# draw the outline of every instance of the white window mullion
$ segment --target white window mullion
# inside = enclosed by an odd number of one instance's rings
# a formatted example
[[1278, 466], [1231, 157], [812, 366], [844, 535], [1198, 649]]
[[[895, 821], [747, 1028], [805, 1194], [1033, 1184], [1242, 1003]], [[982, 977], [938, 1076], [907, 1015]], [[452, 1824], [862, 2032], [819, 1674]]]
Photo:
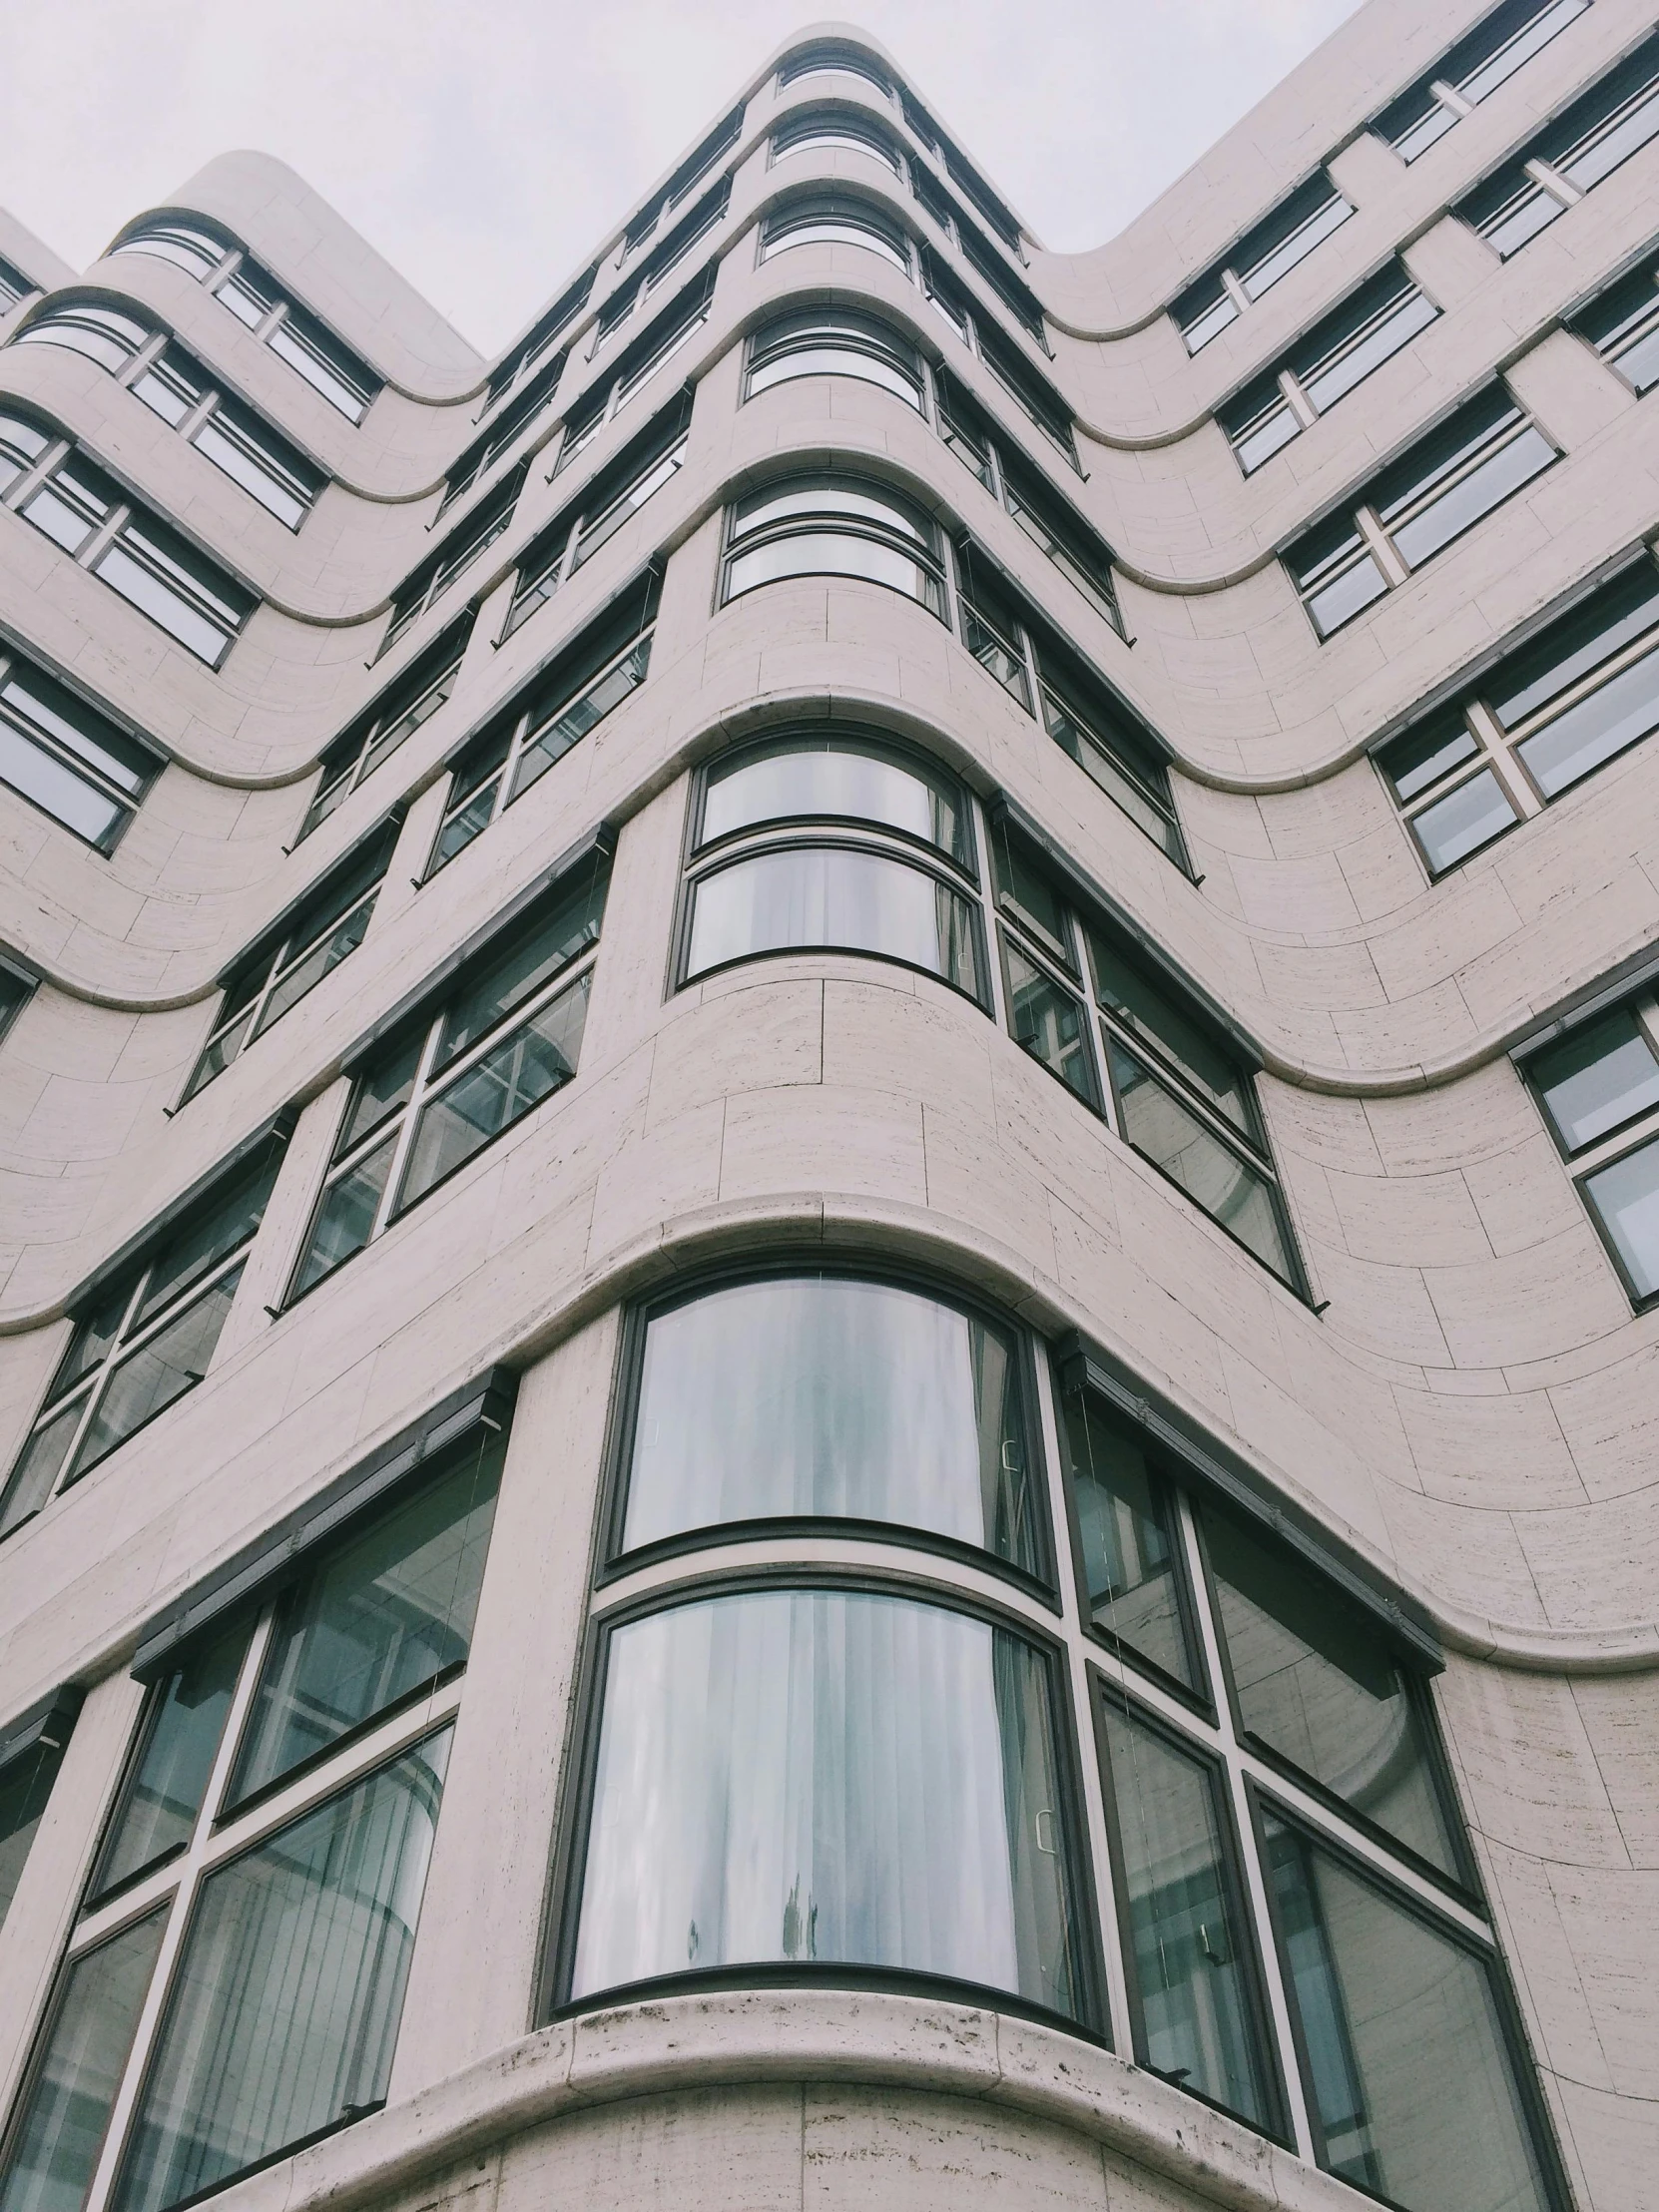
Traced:
[[217, 1810], [227, 1784], [270, 1641], [275, 1611], [269, 1607], [252, 1637], [233, 1697], [191, 1841], [181, 1862], [168, 1920], [83, 2212], [107, 2212], [142, 2085], [147, 2075], [171, 1985], [192, 1921]]
[[1253, 306], [1253, 301], [1239, 277], [1231, 267], [1224, 267], [1220, 273], [1220, 279], [1224, 290], [1241, 313]]
[[1571, 207], [1584, 197], [1583, 192], [1561, 173], [1542, 161], [1534, 158], [1526, 160], [1522, 165], [1524, 173], [1567, 207]]
[[94, 563], [110, 546], [131, 519], [133, 512], [131, 502], [119, 500], [101, 525], [96, 527], [75, 558], [76, 564], [89, 570]]
[[1319, 419], [1318, 413], [1301, 382], [1294, 372], [1287, 368], [1279, 371], [1278, 380], [1282, 395], [1290, 409], [1304, 429], [1313, 427]]
[[1219, 1630], [1211, 1610], [1208, 1579], [1191, 1501], [1182, 1491], [1174, 1494], [1177, 1533], [1194, 1599], [1193, 1614], [1210, 1679], [1228, 1793], [1239, 1850], [1239, 1878], [1254, 1924], [1266, 2006], [1278, 2047], [1277, 2054], [1295, 2146], [1301, 2158], [1314, 2162], [1314, 2136], [1300, 2070], [1289, 2000], [1282, 1973], [1265, 1881], [1244, 1783], [1244, 1772], [1233, 1720]]
[[1467, 721], [1501, 787], [1526, 820], [1543, 812], [1544, 803], [1532, 785], [1491, 711], [1482, 701], [1473, 700], [1465, 708]]
[[1405, 582], [1411, 573], [1395, 550], [1373, 509], [1365, 504], [1355, 510], [1356, 526], [1375, 558], [1390, 588], [1397, 588]]
[[4, 494], [3, 505], [19, 509], [63, 461], [74, 453], [74, 441], [60, 436], [50, 442], [45, 452]]
[[1435, 99], [1444, 107], [1460, 119], [1466, 118], [1474, 113], [1474, 107], [1455, 87], [1445, 80], [1437, 79], [1431, 81], [1429, 89]]
[[446, 1014], [447, 1008], [432, 1019], [422, 1046], [409, 1099], [395, 1143], [387, 1175], [366, 1244], [372, 1243], [390, 1223], [409, 1156], [419, 1115], [426, 1101], [437, 1047], [442, 1035]]

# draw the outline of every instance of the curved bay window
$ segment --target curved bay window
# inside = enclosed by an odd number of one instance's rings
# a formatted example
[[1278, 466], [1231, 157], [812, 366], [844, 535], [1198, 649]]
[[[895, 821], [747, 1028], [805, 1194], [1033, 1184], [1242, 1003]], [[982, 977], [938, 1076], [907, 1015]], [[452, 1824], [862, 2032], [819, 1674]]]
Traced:
[[745, 395], [750, 399], [780, 383], [814, 375], [838, 375], [878, 385], [925, 414], [924, 375], [920, 353], [895, 329], [877, 317], [850, 309], [824, 307], [792, 311], [763, 324], [751, 337]]
[[810, 245], [844, 245], [875, 253], [909, 276], [912, 273], [912, 247], [908, 233], [895, 217], [874, 202], [824, 191], [798, 198], [773, 211], [763, 222], [759, 257], [762, 264], [791, 248]]
[[[984, 1005], [989, 1004], [981, 921], [972, 891], [974, 842], [966, 792], [946, 772], [900, 745], [870, 737], [796, 732], [752, 747], [712, 766], [702, 780], [693, 824], [694, 867], [684, 901], [681, 979], [685, 983], [738, 961], [789, 950], [834, 950], [875, 955], [936, 975]], [[804, 832], [841, 823], [859, 825], [859, 839]], [[945, 864], [924, 864], [919, 846]]]
[[722, 599], [729, 601], [758, 586], [791, 577], [856, 577], [906, 594], [943, 620], [947, 618], [943, 542], [936, 524], [902, 494], [868, 480], [830, 474], [789, 478], [740, 500], [730, 511]]
[[789, 1522], [839, 1521], [909, 1532], [994, 1557], [1040, 1585], [1052, 1584], [1039, 1465], [1030, 1440], [1030, 1387], [1023, 1351], [1013, 1333], [977, 1310], [902, 1285], [838, 1274], [779, 1274], [719, 1287], [651, 1311], [633, 1333], [628, 1435], [612, 1533], [617, 1555], [746, 1526], [757, 1534]]
[[788, 117], [773, 132], [771, 158], [775, 163], [801, 151], [850, 151], [874, 157], [896, 175], [901, 174], [901, 159], [895, 138], [878, 124], [855, 111], [826, 108], [810, 110]]

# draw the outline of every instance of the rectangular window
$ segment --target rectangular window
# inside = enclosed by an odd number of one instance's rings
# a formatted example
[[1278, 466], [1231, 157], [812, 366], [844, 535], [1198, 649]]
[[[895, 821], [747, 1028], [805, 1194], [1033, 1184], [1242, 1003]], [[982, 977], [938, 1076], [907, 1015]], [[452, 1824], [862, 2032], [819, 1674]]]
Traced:
[[628, 225], [619, 259], [624, 262], [653, 235], [663, 214], [681, 205], [721, 157], [740, 141], [747, 108], [740, 103], [684, 161], [660, 191]]
[[923, 248], [920, 256], [925, 295], [967, 349], [976, 354], [1018, 407], [1062, 453], [1070, 465], [1081, 473], [1076, 450], [1073, 414], [1057, 390], [974, 305], [929, 248]]
[[0, 781], [102, 852], [113, 849], [163, 765], [150, 750], [11, 648], [0, 646]]
[[[1180, 1413], [1076, 1339], [1055, 1371], [1076, 1565], [1087, 1633], [1102, 1647], [1089, 1671], [1136, 2060], [1265, 2133], [1290, 2141], [1284, 2082], [1299, 2078], [1320, 2164], [1399, 2207], [1502, 2205], [1524, 2212], [1563, 2212], [1568, 2200], [1454, 1800], [1432, 1708], [1439, 1650], [1414, 1615], [1314, 1524], [1191, 1431]], [[1292, 2033], [1278, 2031], [1267, 1995], [1270, 1973], [1289, 2006]]]
[[[98, 1862], [19, 2098], [0, 2173], [4, 2212], [81, 2212], [101, 2161], [114, 2170], [104, 2202], [115, 2212], [164, 2212], [379, 2106], [386, 2092], [502, 1460], [499, 1433], [475, 1420], [433, 1467], [364, 1513], [323, 1550], [282, 1547], [253, 1601], [204, 1629], [152, 1684]], [[299, 1808], [273, 1831], [257, 1810], [251, 1771], [303, 1791]], [[241, 1743], [224, 1741], [231, 1712], [246, 1710]], [[105, 2141], [119, 2112], [123, 2138]]]
[[0, 312], [8, 311], [42, 288], [8, 261], [0, 259]]
[[1568, 319], [1567, 327], [1591, 344], [1639, 396], [1659, 382], [1659, 276], [1651, 265], [1617, 282]]
[[1277, 368], [1256, 379], [1217, 413], [1244, 471], [1248, 475], [1382, 365], [1437, 317], [1438, 312], [1396, 261], [1359, 288], [1289, 352]]
[[80, 1692], [62, 1692], [0, 1733], [0, 1929], [4, 1926], [23, 1873], [33, 1841], [45, 1811], [79, 1707]]
[[571, 576], [685, 465], [692, 397], [683, 392], [616, 455], [566, 508], [529, 543], [521, 560], [502, 634], [504, 640], [550, 599]]
[[397, 1218], [576, 1074], [608, 879], [607, 857], [597, 850], [562, 879], [528, 916], [473, 958], [437, 1005], [419, 1012], [359, 1068], [335, 1144], [333, 1157], [288, 1294], [290, 1301], [308, 1291], [387, 1229]]
[[1435, 710], [1375, 750], [1374, 757], [1431, 875], [1453, 867], [1659, 728], [1659, 577], [1650, 551], [1520, 648], [1504, 655], [1458, 700]]
[[321, 775], [295, 842], [309, 834], [371, 774], [446, 702], [455, 688], [475, 616], [470, 608], [412, 662], [367, 711], [330, 745], [322, 757]]
[[989, 416], [947, 370], [933, 370], [936, 423], [941, 439], [993, 496], [998, 498], [1029, 538], [1103, 619], [1123, 637], [1125, 627], [1116, 597], [1110, 548], [1059, 492], [995, 428]]
[[385, 823], [337, 866], [229, 972], [218, 1017], [180, 1102], [195, 1096], [361, 943], [396, 839], [397, 823]]
[[596, 264], [583, 273], [567, 290], [535, 322], [525, 336], [504, 357], [489, 377], [482, 414], [497, 405], [545, 354], [588, 301], [597, 272]]
[[552, 402], [569, 353], [565, 350], [558, 353], [521, 391], [510, 407], [504, 408], [489, 430], [471, 443], [450, 470], [434, 522], [440, 519], [483, 478], [537, 416]]
[[1236, 243], [1232, 250], [1186, 287], [1171, 304], [1170, 311], [1190, 353], [1196, 353], [1353, 215], [1354, 210], [1322, 169], [1284, 200]]
[[1008, 265], [1001, 254], [944, 188], [913, 160], [908, 166], [913, 195], [1008, 313], [1045, 353], [1052, 354], [1040, 301], [1027, 283]]
[[415, 569], [393, 596], [389, 622], [375, 657], [382, 657], [436, 603], [453, 581], [509, 528], [529, 467], [527, 454], [493, 492], [483, 499]]
[[1659, 38], [1650, 38], [1528, 142], [1521, 152], [1455, 205], [1452, 211], [1506, 260], [1659, 134]]
[[707, 321], [713, 294], [716, 265], [712, 263], [617, 356], [607, 380], [591, 390], [567, 417], [554, 474], [567, 466], [666, 363], [690, 341]]
[[1115, 1132], [1295, 1293], [1306, 1294], [1249, 1067], [1199, 1007], [1185, 1002], [1174, 978], [1160, 975], [1099, 916], [1085, 915], [1017, 830], [1002, 822], [992, 830], [992, 859], [1011, 1031], [1017, 1042], [1096, 1112], [1106, 1111]]
[[425, 871], [428, 878], [449, 862], [648, 678], [661, 572], [648, 570], [540, 672], [522, 694], [488, 722], [454, 763], [445, 813]]
[[1505, 0], [1373, 121], [1372, 129], [1408, 163], [1414, 161], [1524, 65], [1590, 5], [1590, 0]]
[[1328, 637], [1553, 464], [1559, 453], [1500, 382], [1462, 403], [1451, 416], [1361, 490], [1355, 502], [1289, 545], [1282, 556], [1320, 638]]
[[1522, 1072], [1633, 1302], [1642, 1309], [1659, 1297], [1659, 1001], [1646, 985], [1615, 1007], [1569, 1025], [1564, 1035], [1522, 1058]]
[[74, 1332], [0, 1498], [0, 1536], [11, 1531], [205, 1378], [280, 1164], [281, 1143], [274, 1139], [248, 1164], [234, 1171], [148, 1249], [143, 1259], [100, 1288], [74, 1313]]
[[958, 593], [965, 644], [1024, 711], [1038, 715], [1053, 740], [1176, 865], [1190, 873], [1190, 865], [1173, 801], [1164, 751], [1100, 677], [965, 539], [957, 548]]
[[713, 189], [671, 228], [640, 266], [631, 280], [615, 289], [599, 308], [590, 355], [596, 354], [618, 327], [632, 314], [636, 306], [672, 273], [699, 242], [708, 236], [723, 221], [730, 201], [731, 181], [729, 176]]
[[[51, 437], [26, 419], [0, 416], [0, 489], [9, 482], [8, 504], [208, 666], [219, 668], [258, 602], [239, 583], [121, 489], [71, 443]], [[47, 468], [20, 465], [50, 454]]]

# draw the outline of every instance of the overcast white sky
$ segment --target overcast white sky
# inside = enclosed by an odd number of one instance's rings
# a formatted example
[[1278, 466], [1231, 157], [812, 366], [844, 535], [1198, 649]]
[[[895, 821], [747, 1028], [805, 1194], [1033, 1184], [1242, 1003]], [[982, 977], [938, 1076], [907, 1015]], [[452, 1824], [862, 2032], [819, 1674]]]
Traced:
[[[216, 152], [254, 146], [285, 158], [487, 354], [497, 349], [781, 40], [817, 15], [809, 0], [11, 0], [2, 9], [9, 58], [0, 79], [0, 201], [77, 268], [92, 260], [124, 220], [160, 200]], [[1075, 251], [1111, 237], [1355, 8], [1359, 0], [864, 0], [851, 17], [880, 39], [1048, 246]]]

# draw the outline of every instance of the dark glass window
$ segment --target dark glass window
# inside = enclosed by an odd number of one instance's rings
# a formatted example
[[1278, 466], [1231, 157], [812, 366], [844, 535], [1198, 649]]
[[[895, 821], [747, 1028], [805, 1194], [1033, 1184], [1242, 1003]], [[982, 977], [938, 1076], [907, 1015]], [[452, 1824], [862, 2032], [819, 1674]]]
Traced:
[[1066, 1447], [1087, 1616], [1094, 1628], [1115, 1646], [1188, 1690], [1200, 1690], [1204, 1683], [1189, 1618], [1186, 1575], [1172, 1489], [1148, 1458], [1142, 1440], [1089, 1392], [1076, 1388], [1065, 1395], [1063, 1438]]
[[502, 637], [509, 636], [542, 606], [652, 498], [678, 475], [685, 462], [689, 436], [690, 394], [684, 392], [621, 449], [523, 550]]
[[244, 1620], [216, 1639], [194, 1646], [152, 1691], [134, 1755], [88, 1889], [94, 1903], [185, 1849], [200, 1814], [248, 1643], [248, 1625]]
[[1195, 353], [1310, 254], [1355, 212], [1322, 169], [1289, 195], [1238, 241], [1230, 252], [1187, 286], [1171, 304], [1170, 311], [1191, 353]]
[[295, 1299], [333, 1272], [436, 1186], [573, 1078], [577, 1068], [607, 883], [605, 863], [598, 855], [559, 882], [531, 914], [470, 961], [436, 1004], [415, 1015], [359, 1068], [288, 1296]]
[[1611, 286], [1570, 318], [1568, 326], [1592, 345], [1640, 395], [1659, 381], [1659, 281], [1652, 267], [1641, 270]]
[[1496, 90], [1590, 5], [1590, 0], [1504, 0], [1430, 69], [1378, 116], [1371, 127], [1409, 164], [1454, 127], [1459, 118]]
[[1511, 160], [1458, 203], [1453, 211], [1506, 260], [1659, 133], [1659, 39], [1649, 38], [1536, 135]]
[[75, 1329], [32, 1428], [0, 1497], [0, 1535], [37, 1511], [54, 1491], [74, 1481], [203, 1379], [231, 1307], [251, 1243], [276, 1180], [281, 1148], [274, 1144], [171, 1228], [140, 1263], [106, 1287], [75, 1318]]
[[320, 777], [299, 831], [301, 839], [332, 815], [350, 794], [446, 703], [453, 692], [473, 625], [474, 611], [469, 609], [407, 667], [365, 712], [323, 753]]
[[530, 465], [527, 455], [489, 495], [480, 501], [418, 565], [393, 596], [390, 619], [377, 653], [383, 656], [423, 616], [462, 571], [508, 530]]
[[35, 1724], [31, 1740], [0, 1766], [0, 1929], [4, 1926], [54, 1785], [73, 1720], [73, 1711], [56, 1711]]
[[512, 390], [523, 376], [540, 360], [586, 303], [598, 271], [596, 266], [589, 268], [531, 327], [528, 333], [505, 355], [488, 380], [483, 412], [487, 412]]
[[1321, 638], [1328, 636], [1528, 483], [1560, 456], [1500, 382], [1469, 400], [1359, 493], [1354, 505], [1295, 541], [1284, 553], [1286, 565]]
[[396, 822], [389, 822], [368, 836], [301, 899], [279, 923], [239, 960], [228, 975], [219, 1013], [183, 1095], [185, 1102], [196, 1095], [362, 943], [396, 839]]
[[1659, 1003], [1645, 986], [1619, 1005], [1569, 1027], [1563, 1036], [1527, 1057], [1522, 1068], [1592, 1217], [1634, 1302], [1643, 1306], [1659, 1292]]
[[0, 646], [0, 781], [100, 850], [112, 850], [161, 769], [161, 760], [145, 746], [9, 646]]
[[1439, 874], [1560, 796], [1659, 728], [1659, 574], [1646, 554], [1523, 646], [1503, 656], [1459, 701], [1440, 708], [1376, 750], [1375, 757], [1432, 874]]
[[660, 369], [697, 335], [709, 317], [716, 264], [712, 262], [616, 355], [607, 377], [594, 387], [568, 413], [553, 473], [561, 472], [604, 430]]

